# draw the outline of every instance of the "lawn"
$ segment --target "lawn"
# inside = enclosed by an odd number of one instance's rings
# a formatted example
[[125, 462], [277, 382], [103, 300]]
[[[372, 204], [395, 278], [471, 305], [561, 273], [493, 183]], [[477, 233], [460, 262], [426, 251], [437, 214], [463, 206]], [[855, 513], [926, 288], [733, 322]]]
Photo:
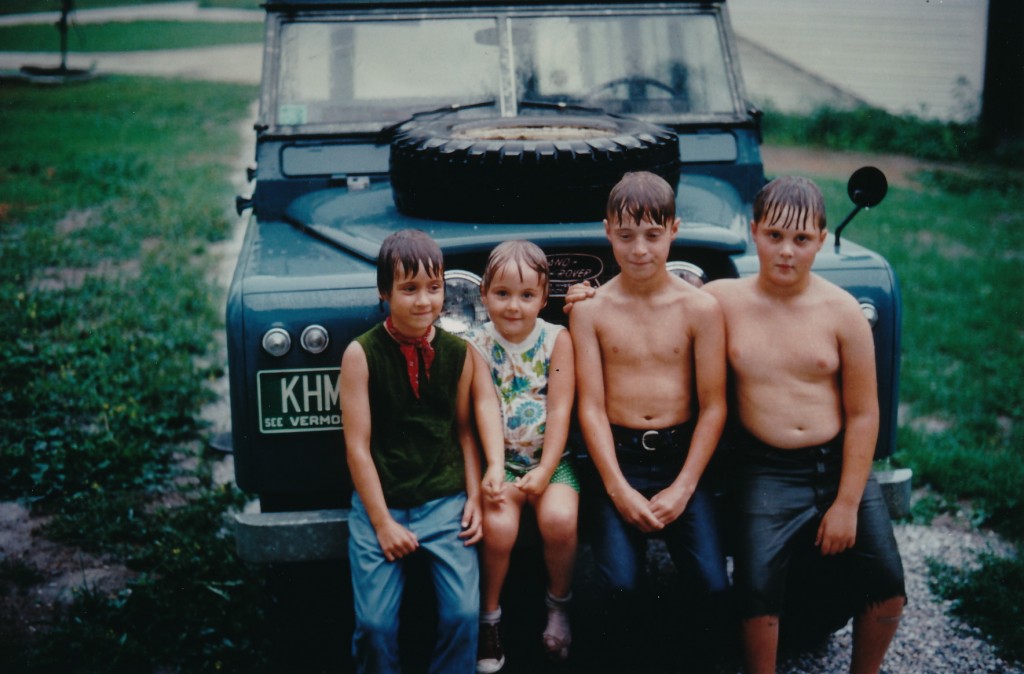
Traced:
[[[0, 125], [15, 132], [0, 135], [0, 317], [8, 333], [0, 348], [0, 500], [18, 499], [49, 519], [46, 536], [128, 566], [136, 576], [122, 592], [111, 596], [85, 589], [54, 628], [0, 645], [0, 671], [148, 671], [167, 665], [190, 671], [245, 670], [257, 662], [261, 582], [236, 559], [220, 514], [243, 501], [236, 489], [215, 486], [201, 449], [207, 432], [198, 416], [199, 407], [214, 396], [205, 383], [224, 374], [215, 349], [215, 333], [222, 329], [222, 301], [213, 282], [210, 245], [228, 236], [233, 192], [228, 179], [242, 142], [240, 124], [257, 91], [252, 87], [152, 79], [112, 77], [67, 88], [38, 88], [5, 82], [0, 104]], [[0, 576], [5, 591], [31, 581], [31, 570], [2, 566]]]
[[[105, 23], [75, 25], [68, 33], [68, 50], [72, 53], [107, 52], [177, 49], [233, 44], [262, 43], [264, 27], [259, 23], [244, 23], [153, 21]], [[55, 27], [46, 23], [0, 27], [0, 43], [3, 51], [24, 52], [60, 52], [60, 36]]]

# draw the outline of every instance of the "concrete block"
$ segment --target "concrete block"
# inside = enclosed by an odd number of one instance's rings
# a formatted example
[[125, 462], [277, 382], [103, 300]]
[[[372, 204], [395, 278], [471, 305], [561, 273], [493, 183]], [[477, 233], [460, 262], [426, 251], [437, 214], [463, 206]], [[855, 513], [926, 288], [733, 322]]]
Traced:
[[248, 563], [296, 562], [347, 558], [348, 540], [348, 509], [266, 513], [239, 513], [234, 516], [234, 530], [238, 555]]
[[891, 518], [900, 519], [908, 517], [910, 513], [912, 470], [908, 468], [898, 468], [900, 469], [880, 470], [874, 471], [874, 475], [879, 484]]

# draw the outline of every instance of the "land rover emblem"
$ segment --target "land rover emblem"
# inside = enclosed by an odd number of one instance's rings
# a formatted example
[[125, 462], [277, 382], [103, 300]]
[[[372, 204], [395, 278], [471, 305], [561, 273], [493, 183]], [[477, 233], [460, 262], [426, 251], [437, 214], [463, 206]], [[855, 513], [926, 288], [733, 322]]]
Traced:
[[598, 279], [604, 271], [604, 264], [600, 258], [593, 255], [578, 253], [558, 254], [548, 256], [550, 275], [550, 295], [554, 297], [564, 297], [569, 287], [575, 284], [590, 281], [592, 286], [599, 286]]

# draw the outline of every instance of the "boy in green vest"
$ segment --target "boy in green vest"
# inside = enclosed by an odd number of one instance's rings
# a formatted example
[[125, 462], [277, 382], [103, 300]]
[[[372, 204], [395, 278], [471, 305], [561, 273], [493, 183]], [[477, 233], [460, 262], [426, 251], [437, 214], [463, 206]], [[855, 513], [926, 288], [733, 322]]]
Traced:
[[398, 617], [405, 581], [404, 559], [418, 550], [428, 556], [438, 604], [438, 634], [429, 672], [471, 672], [475, 670], [479, 612], [479, 576], [477, 552], [472, 546], [481, 539], [481, 467], [471, 419], [471, 389], [482, 440], [489, 456], [503, 456], [503, 439], [496, 397], [484, 371], [475, 383], [473, 361], [463, 340], [434, 326], [442, 308], [445, 289], [442, 251], [430, 237], [419, 230], [403, 230], [386, 237], [379, 252], [377, 278], [380, 297], [391, 305], [389, 318], [353, 341], [343, 354], [340, 382], [347, 460], [355, 489], [351, 502], [349, 551], [356, 612], [353, 652], [358, 671], [379, 674], [398, 672]]

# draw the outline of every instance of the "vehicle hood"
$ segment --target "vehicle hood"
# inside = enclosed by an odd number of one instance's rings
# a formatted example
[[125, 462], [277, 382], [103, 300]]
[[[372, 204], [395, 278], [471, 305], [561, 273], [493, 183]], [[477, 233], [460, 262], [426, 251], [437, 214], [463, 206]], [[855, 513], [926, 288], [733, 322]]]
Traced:
[[[500, 242], [512, 239], [528, 239], [542, 246], [598, 246], [606, 244], [603, 222], [524, 224], [468, 223], [423, 219], [404, 215], [394, 206], [391, 191], [385, 183], [358, 190], [342, 187], [320, 190], [298, 198], [286, 208], [285, 218], [290, 224], [368, 261], [376, 261], [382, 241], [393, 232], [409, 228], [423, 230], [436, 240], [444, 253], [455, 254], [488, 251]], [[685, 217], [676, 239], [678, 245], [708, 249], [730, 255], [746, 251], [746, 241], [743, 235], [732, 230], [706, 223], [687, 221]]]

